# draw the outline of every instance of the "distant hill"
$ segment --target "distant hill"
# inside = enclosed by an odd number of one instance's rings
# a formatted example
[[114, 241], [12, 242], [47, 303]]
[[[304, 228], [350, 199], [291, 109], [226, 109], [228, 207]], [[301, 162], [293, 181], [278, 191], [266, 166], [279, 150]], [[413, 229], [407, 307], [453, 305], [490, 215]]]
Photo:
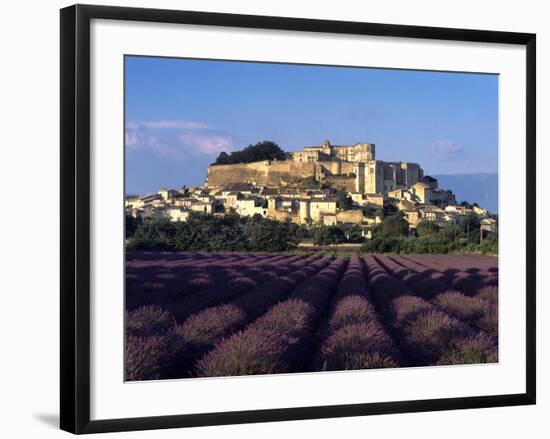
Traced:
[[455, 195], [458, 202], [467, 201], [471, 203], [476, 202], [482, 207], [487, 209], [494, 214], [498, 213], [498, 173], [475, 173], [471, 174], [460, 174], [432, 175], [439, 180], [439, 187], [452, 190]]

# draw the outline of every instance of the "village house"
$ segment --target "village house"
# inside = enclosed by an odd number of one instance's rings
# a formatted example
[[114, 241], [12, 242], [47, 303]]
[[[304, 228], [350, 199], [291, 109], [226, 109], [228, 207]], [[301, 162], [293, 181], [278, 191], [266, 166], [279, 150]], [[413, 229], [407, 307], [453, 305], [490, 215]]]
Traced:
[[410, 227], [415, 228], [421, 220], [421, 213], [417, 210], [403, 210], [405, 220], [407, 221]]
[[443, 220], [444, 210], [436, 206], [432, 205], [425, 205], [417, 207], [420, 214], [421, 219], [427, 221], [432, 221], [437, 222]]
[[179, 221], [187, 221], [188, 217], [189, 217], [190, 211], [186, 209], [176, 207], [172, 207], [167, 209], [167, 211], [168, 215], [171, 220], [176, 222]]
[[485, 218], [480, 221], [480, 226], [481, 230], [489, 232], [495, 232], [497, 228], [497, 224], [495, 219], [493, 218]]
[[244, 216], [253, 216], [256, 214], [258, 214], [265, 217], [267, 214], [267, 207], [264, 199], [257, 197], [243, 197], [237, 199], [235, 203], [235, 210], [239, 215]]
[[334, 218], [327, 219], [327, 221], [336, 223], [336, 199], [326, 198], [327, 199], [305, 200], [300, 200], [300, 218], [302, 223], [306, 223], [310, 219], [314, 223], [324, 223], [323, 216], [334, 216]]

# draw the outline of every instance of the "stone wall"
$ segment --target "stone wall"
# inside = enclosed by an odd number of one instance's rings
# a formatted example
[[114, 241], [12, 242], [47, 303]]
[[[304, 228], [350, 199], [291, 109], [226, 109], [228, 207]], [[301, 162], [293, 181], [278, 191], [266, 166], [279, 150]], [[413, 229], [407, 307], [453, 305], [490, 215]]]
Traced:
[[308, 177], [315, 176], [315, 163], [303, 163], [291, 161], [272, 161], [267, 167], [267, 186], [279, 186], [282, 184], [294, 182]]
[[206, 183], [208, 187], [219, 187], [227, 184], [247, 182], [248, 183], [255, 183], [259, 185], [265, 185], [267, 178], [267, 170], [266, 161], [258, 162], [243, 164], [219, 165], [212, 165], [208, 167], [207, 179]]
[[[315, 162], [301, 162], [292, 160], [272, 161], [262, 161], [243, 164], [217, 165], [209, 166], [206, 184], [210, 187], [219, 187], [234, 183], [250, 183], [260, 186], [276, 187], [288, 185], [308, 177], [314, 177], [319, 181], [326, 181], [343, 188], [351, 192], [358, 191], [366, 193], [385, 193], [401, 186], [410, 186], [422, 179], [423, 173], [419, 165], [414, 163], [371, 161], [367, 163], [361, 164], [336, 160], [323, 160]], [[355, 176], [358, 172], [360, 175], [357, 181]]]
[[361, 210], [347, 210], [345, 211], [341, 211], [337, 212], [337, 222], [340, 223], [356, 224], [358, 225], [362, 224], [363, 220], [363, 214]]
[[325, 179], [326, 182], [335, 187], [341, 188], [349, 192], [354, 192], [356, 187], [356, 177], [340, 176], [327, 176]]
[[242, 164], [220, 165], [212, 165], [208, 167], [207, 182], [207, 187], [220, 187], [227, 184], [244, 182], [251, 183], [261, 186], [278, 186], [308, 177], [315, 176], [315, 163], [303, 163], [287, 160], [289, 161], [265, 161]]
[[326, 174], [338, 175], [345, 174], [350, 174], [355, 173], [356, 163], [351, 162], [347, 162], [335, 160], [325, 161], [321, 161], [317, 162], [320, 167], [324, 170]]
[[288, 212], [283, 210], [269, 209], [267, 212], [267, 216], [268, 218], [280, 221], [286, 221], [287, 219], [294, 223], [300, 224], [300, 217], [297, 213], [293, 212]]

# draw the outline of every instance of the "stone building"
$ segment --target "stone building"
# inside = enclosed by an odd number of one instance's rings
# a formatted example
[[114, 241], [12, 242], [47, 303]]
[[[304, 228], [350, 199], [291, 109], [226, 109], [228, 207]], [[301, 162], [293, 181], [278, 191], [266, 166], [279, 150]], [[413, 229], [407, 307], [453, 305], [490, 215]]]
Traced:
[[[299, 201], [299, 213], [300, 223], [305, 224], [309, 222], [322, 224], [329, 225], [336, 224], [336, 218], [337, 208], [335, 199], [328, 198], [319, 200], [305, 199]], [[323, 218], [328, 216], [327, 221]]]
[[257, 214], [265, 217], [267, 214], [267, 209], [264, 205], [263, 199], [256, 197], [244, 197], [236, 200], [235, 207], [236, 212], [241, 216], [253, 216]]
[[329, 141], [325, 141], [321, 146], [306, 146], [302, 151], [288, 153], [286, 160], [269, 160], [250, 163], [209, 166], [206, 181], [207, 187], [214, 188], [239, 183], [245, 183], [267, 187], [282, 187], [291, 185], [307, 178], [313, 178], [320, 182], [343, 188], [347, 191], [370, 194], [385, 194], [400, 188], [410, 187], [424, 178], [423, 171], [419, 164], [406, 162], [387, 162], [376, 159], [375, 144], [359, 143], [352, 145], [332, 145]]
[[419, 203], [426, 204], [432, 204], [443, 208], [449, 205], [457, 204], [454, 194], [450, 191], [443, 190], [437, 187], [437, 180], [433, 179], [431, 180], [435, 180], [435, 188], [433, 184], [427, 183], [424, 181], [418, 182], [411, 186], [411, 191]]

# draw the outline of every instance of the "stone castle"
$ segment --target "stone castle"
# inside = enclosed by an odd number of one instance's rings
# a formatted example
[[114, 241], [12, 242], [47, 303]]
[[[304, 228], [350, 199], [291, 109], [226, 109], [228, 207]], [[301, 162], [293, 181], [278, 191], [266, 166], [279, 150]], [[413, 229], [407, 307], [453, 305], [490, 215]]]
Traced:
[[[418, 163], [381, 161], [376, 159], [374, 144], [363, 143], [347, 146], [335, 146], [326, 141], [321, 145], [305, 147], [302, 151], [288, 153], [284, 160], [267, 160], [250, 163], [209, 166], [205, 185], [193, 188], [184, 187], [180, 190], [162, 189], [156, 194], [127, 198], [125, 204], [127, 213], [135, 217], [164, 217], [176, 221], [186, 221], [191, 213], [197, 212], [205, 214], [222, 215], [233, 212], [241, 216], [259, 216], [282, 221], [289, 220], [298, 224], [315, 225], [355, 224], [362, 227], [366, 234], [372, 225], [381, 222], [386, 212], [390, 214], [400, 211], [412, 229], [421, 221], [433, 221], [439, 224], [447, 222], [460, 223], [467, 219], [468, 215], [475, 214], [483, 221], [487, 222], [486, 227], [494, 227], [496, 221], [491, 218], [488, 211], [476, 205], [458, 205], [452, 192], [438, 187], [437, 180], [425, 174]], [[335, 187], [344, 189], [351, 204], [338, 205]], [[314, 181], [325, 184], [313, 185]]]
[[400, 162], [388, 162], [375, 159], [375, 144], [365, 143], [358, 143], [354, 145], [333, 145], [326, 139], [321, 146], [307, 146], [302, 151], [288, 153], [286, 160], [270, 160], [250, 163], [209, 166], [205, 184], [208, 188], [217, 188], [236, 183], [249, 183], [256, 186], [271, 187], [284, 187], [308, 178], [312, 178], [321, 183], [328, 183], [336, 187], [340, 187], [350, 192], [369, 194], [380, 194], [385, 195], [400, 188], [408, 188], [423, 180], [423, 170], [418, 163]]

